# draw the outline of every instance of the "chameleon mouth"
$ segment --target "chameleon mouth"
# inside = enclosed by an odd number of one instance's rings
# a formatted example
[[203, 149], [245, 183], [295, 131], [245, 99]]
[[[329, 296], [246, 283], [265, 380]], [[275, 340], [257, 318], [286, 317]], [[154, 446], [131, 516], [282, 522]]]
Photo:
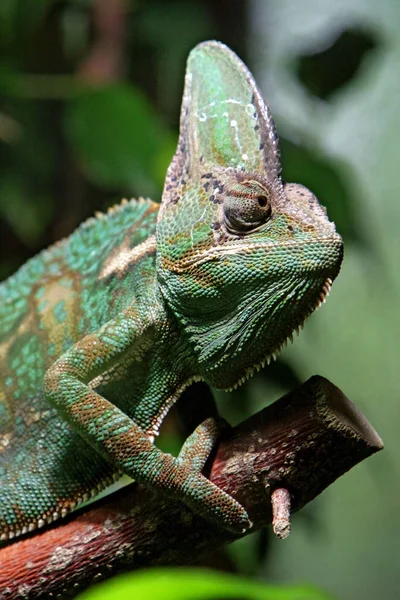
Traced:
[[285, 338], [278, 342], [274, 349], [263, 359], [258, 363], [253, 366], [247, 368], [244, 375], [232, 386], [226, 389], [230, 391], [238, 388], [250, 378], [251, 378], [256, 371], [258, 372], [267, 365], [276, 360], [278, 355], [283, 349], [287, 347], [288, 342], [294, 343], [293, 333], [299, 335], [300, 331], [303, 327], [309, 316], [323, 304], [325, 303], [331, 289], [333, 282], [331, 278], [326, 278], [317, 297], [316, 301], [307, 308], [301, 321], [297, 326], [287, 332]]

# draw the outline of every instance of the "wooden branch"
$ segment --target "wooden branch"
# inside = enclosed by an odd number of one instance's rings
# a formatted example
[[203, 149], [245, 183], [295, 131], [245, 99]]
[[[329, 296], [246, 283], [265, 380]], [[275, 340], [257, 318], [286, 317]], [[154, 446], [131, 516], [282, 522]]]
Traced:
[[[315, 375], [300, 387], [236, 427], [225, 431], [209, 467], [209, 477], [217, 485], [236, 498], [246, 507], [254, 524], [249, 533], [272, 522], [278, 538], [288, 534], [290, 510], [298, 510], [350, 468], [383, 447], [381, 439], [363, 416], [338, 388], [325, 379]], [[203, 555], [240, 536], [218, 528], [192, 512], [183, 504], [156, 495], [141, 485], [132, 484], [43, 532], [0, 549], [0, 600], [71, 597], [94, 582], [120, 572], [152, 565], [180, 565], [198, 560]]]

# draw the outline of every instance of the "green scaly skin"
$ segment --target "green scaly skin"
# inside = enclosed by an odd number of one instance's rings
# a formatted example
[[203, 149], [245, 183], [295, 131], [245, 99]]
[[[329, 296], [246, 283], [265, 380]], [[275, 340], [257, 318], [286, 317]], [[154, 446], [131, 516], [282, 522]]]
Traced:
[[227, 47], [214, 41], [197, 45], [188, 58], [178, 147], [167, 174], [161, 206], [146, 200], [126, 202], [101, 217], [86, 222], [68, 238], [28, 262], [0, 288], [0, 537], [3, 542], [54, 521], [90, 498], [123, 473], [166, 494], [173, 495], [220, 526], [242, 531], [251, 526], [245, 508], [202, 476], [201, 471], [219, 432], [216, 423], [209, 418], [188, 438], [177, 458], [160, 452], [152, 443], [163, 417], [184, 388], [193, 380], [203, 380], [218, 388], [229, 389], [242, 381], [274, 354], [325, 297], [342, 261], [342, 241], [313, 194], [301, 185], [281, 184], [279, 145], [271, 115], [246, 67]]

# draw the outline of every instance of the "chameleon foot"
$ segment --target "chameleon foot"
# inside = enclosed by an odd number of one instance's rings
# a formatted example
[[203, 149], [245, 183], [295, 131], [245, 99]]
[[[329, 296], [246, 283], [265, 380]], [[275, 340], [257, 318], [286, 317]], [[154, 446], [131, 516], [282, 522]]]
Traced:
[[199, 425], [185, 442], [176, 461], [186, 473], [185, 481], [182, 486], [183, 497], [186, 503], [197, 512], [201, 513], [208, 519], [223, 527], [236, 532], [243, 532], [251, 526], [247, 511], [232, 497], [224, 492], [205, 477], [201, 473], [219, 434], [220, 427], [215, 419], [209, 418]]

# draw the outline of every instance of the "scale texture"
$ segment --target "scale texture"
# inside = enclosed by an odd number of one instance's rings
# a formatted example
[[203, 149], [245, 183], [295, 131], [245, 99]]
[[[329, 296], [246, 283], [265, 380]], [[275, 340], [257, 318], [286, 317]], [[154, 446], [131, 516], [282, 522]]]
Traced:
[[161, 205], [145, 200], [131, 200], [83, 224], [69, 237], [34, 258], [0, 286], [0, 539], [3, 543], [61, 518], [104, 488], [123, 473], [163, 493], [173, 495], [220, 526], [242, 531], [251, 525], [244, 507], [200, 474], [218, 435], [218, 425], [212, 418], [202, 422], [185, 443], [177, 458], [161, 452], [152, 442], [165, 415], [185, 387], [195, 380], [203, 380], [220, 389], [230, 389], [243, 381], [273, 356], [326, 296], [341, 266], [342, 240], [312, 192], [297, 184], [281, 183], [279, 142], [270, 113], [248, 69], [232, 51], [219, 42], [206, 42], [193, 49], [188, 60], [177, 151], [168, 170]]

